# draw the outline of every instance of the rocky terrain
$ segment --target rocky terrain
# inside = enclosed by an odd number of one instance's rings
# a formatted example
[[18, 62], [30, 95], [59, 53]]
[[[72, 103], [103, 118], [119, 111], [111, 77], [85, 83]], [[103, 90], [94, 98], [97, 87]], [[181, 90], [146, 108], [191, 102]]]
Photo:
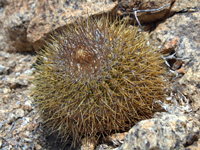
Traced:
[[[0, 149], [7, 150], [27, 150], [31, 149], [42, 150], [58, 150], [62, 148], [60, 139], [53, 135], [49, 136], [47, 132], [42, 128], [40, 117], [34, 107], [31, 91], [31, 84], [32, 74], [34, 70], [33, 65], [37, 59], [35, 53], [44, 43], [55, 30], [59, 30], [67, 24], [71, 24], [75, 20], [81, 17], [85, 18], [89, 15], [100, 15], [104, 13], [116, 14], [124, 19], [128, 19], [134, 24], [139, 20], [147, 35], [151, 33], [151, 41], [155, 42], [162, 51], [170, 51], [174, 57], [167, 59], [169, 63], [169, 69], [173, 74], [173, 79], [171, 85], [171, 95], [166, 99], [171, 103], [162, 105], [166, 112], [156, 112], [154, 118], [141, 121], [134, 126], [127, 133], [117, 133], [107, 137], [107, 141], [95, 145], [94, 143], [85, 143], [83, 138], [81, 150], [94, 150], [111, 149], [116, 150], [139, 149], [143, 150], [156, 149], [196, 150], [200, 149], [200, 57], [200, 0], [151, 0], [147, 1], [141, 0], [77, 0], [63, 0], [59, 1], [53, 0], [45, 0], [41, 1], [33, 0], [0, 0]], [[155, 9], [154, 11], [138, 11], [141, 10], [148, 10]], [[68, 150], [68, 145], [64, 149]]]

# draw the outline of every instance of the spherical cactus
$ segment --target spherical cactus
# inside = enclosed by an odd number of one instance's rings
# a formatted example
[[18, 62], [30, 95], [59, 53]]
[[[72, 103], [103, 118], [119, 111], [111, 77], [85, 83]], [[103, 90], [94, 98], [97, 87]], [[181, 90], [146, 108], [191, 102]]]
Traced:
[[65, 31], [55, 34], [52, 38], [51, 42], [47, 42], [45, 48], [38, 53], [38, 58], [42, 63], [36, 66], [36, 72], [34, 82], [33, 96], [35, 101], [36, 107], [41, 112], [41, 116], [47, 126], [54, 131], [59, 131], [59, 135], [65, 140], [72, 138], [74, 147], [83, 137], [87, 139], [101, 135], [109, 134], [112, 131], [122, 131], [130, 128], [140, 120], [151, 117], [153, 111], [161, 108], [153, 103], [158, 100], [163, 101], [165, 98], [165, 80], [163, 76], [165, 72], [163, 65], [163, 61], [160, 54], [155, 47], [148, 44], [148, 38], [138, 31], [138, 29], [128, 25], [127, 21], [121, 21], [117, 19], [113, 22], [109, 21], [108, 17], [103, 17], [100, 19], [93, 19], [89, 17], [86, 21], [77, 22], [72, 26], [66, 27]]

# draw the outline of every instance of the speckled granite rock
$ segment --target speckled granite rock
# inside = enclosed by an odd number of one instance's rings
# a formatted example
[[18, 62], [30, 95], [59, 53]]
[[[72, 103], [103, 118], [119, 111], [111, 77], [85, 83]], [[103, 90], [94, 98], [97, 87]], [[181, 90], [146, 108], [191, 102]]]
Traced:
[[200, 6], [200, 1], [198, 0], [175, 0], [172, 8], [171, 9], [169, 15], [170, 13], [170, 15], [175, 13], [178, 12], [191, 12], [195, 11], [196, 8]]
[[182, 114], [177, 115], [173, 114], [163, 113], [158, 113], [159, 117], [147, 120], [142, 121], [137, 124], [130, 130], [129, 130], [128, 134], [125, 139], [124, 143], [121, 147], [114, 149], [117, 150], [144, 150], [155, 149], [159, 150], [163, 149], [165, 150], [169, 149], [178, 150], [184, 149], [186, 147], [191, 145], [195, 142], [197, 142], [199, 137], [200, 137], [200, 124], [198, 120], [192, 117]]
[[183, 87], [184, 91], [183, 93], [192, 100], [193, 111], [198, 112], [196, 113], [200, 114], [200, 66], [200, 56], [197, 56], [193, 62], [192, 61], [191, 67], [189, 67], [186, 74], [178, 81], [181, 86]]
[[[88, 11], [90, 15], [99, 14], [103, 12], [113, 12], [113, 13], [117, 11], [117, 0], [89, 0], [81, 2], [80, 0], [70, 1], [61, 0], [58, 4], [56, 0], [45, 0], [41, 1], [27, 0], [26, 1], [20, 0], [16, 1], [8, 0], [0, 0], [0, 7], [2, 8], [0, 12], [0, 50], [3, 50], [11, 52], [15, 52], [32, 51], [33, 49], [38, 50], [38, 47], [41, 47], [44, 43], [42, 39], [46, 39], [51, 32], [59, 27], [74, 21], [70, 16], [83, 17], [87, 16]], [[167, 16], [174, 14], [175, 12], [188, 11], [194, 11], [198, 4], [199, 6], [198, 0], [184, 0], [184, 2], [181, 0], [151, 0], [147, 2], [143, 2], [143, 0], [133, 1], [121, 0], [119, 7], [118, 15], [128, 15], [129, 12], [133, 12], [132, 8], [140, 9], [144, 10], [147, 9], [158, 8], [165, 5], [170, 3], [170, 5], [156, 12], [148, 13], [144, 12], [138, 13], [138, 17], [141, 23], [150, 22], [165, 18]], [[134, 18], [132, 14], [131, 17], [132, 21], [134, 22]]]
[[157, 27], [156, 28], [153, 32], [152, 39], [153, 41], [157, 42], [157, 45], [162, 45], [167, 41], [177, 36], [179, 40], [177, 48], [177, 53], [178, 57], [183, 57], [196, 56], [200, 55], [199, 45], [200, 41], [200, 13], [199, 8], [196, 8], [196, 12], [179, 13], [167, 19], [166, 20], [165, 22], [161, 22], [157, 23]]
[[9, 18], [4, 21], [3, 26], [6, 32], [7, 37], [7, 41], [9, 41], [9, 47], [8, 51], [12, 52], [16, 51], [20, 52], [25, 51], [32, 51], [33, 49], [32, 45], [27, 39], [27, 35], [26, 31], [29, 23], [30, 21], [30, 13], [24, 14], [26, 13], [15, 13], [17, 14], [12, 14]]
[[110, 13], [116, 14], [117, 2], [113, 2], [110, 0], [98, 0], [98, 2], [91, 1], [80, 3], [75, 4], [77, 5], [68, 5], [62, 2], [54, 4], [50, 2], [48, 6], [48, 1], [43, 1], [37, 6], [41, 8], [40, 9], [37, 16], [32, 19], [29, 25], [27, 32], [28, 33], [27, 37], [29, 42], [33, 43], [34, 47], [35, 51], [36, 50], [44, 44], [43, 38], [44, 39], [46, 39], [50, 33], [51, 34], [53, 30], [60, 28], [75, 21], [75, 17], [79, 18], [80, 17], [86, 18], [88, 15], [94, 15], [111, 12]]
[[9, 67], [6, 67], [0, 64], [0, 75], [5, 74], [9, 74]]
[[[19, 149], [32, 149], [39, 150], [40, 147], [37, 142], [36, 144], [34, 138], [39, 136], [34, 133], [34, 131], [37, 125], [34, 117], [34, 113], [37, 116], [32, 110], [32, 106], [33, 106], [31, 97], [29, 96], [30, 92], [28, 85], [30, 86], [30, 82], [28, 82], [31, 77], [32, 79], [31, 70], [31, 66], [34, 61], [35, 63], [35, 57], [29, 54], [26, 55], [18, 53], [14, 54], [15, 53], [8, 53], [0, 50], [0, 64], [5, 68], [9, 68], [9, 74], [6, 73], [0, 74], [0, 150]], [[16, 88], [10, 86], [12, 85]]]
[[33, 14], [35, 5], [34, 4], [34, 0], [25, 1], [21, 0], [16, 1], [8, 0], [6, 1], [7, 6], [6, 4], [1, 12], [0, 19], [1, 27], [0, 32], [3, 34], [0, 34], [0, 50], [8, 51], [11, 52], [15, 52], [32, 51], [33, 49], [32, 45], [31, 43], [27, 41], [27, 28]]
[[[121, 0], [121, 2], [119, 4], [118, 14], [121, 15], [125, 16], [129, 16], [130, 21], [131, 20], [134, 23], [136, 23], [136, 20], [134, 15], [133, 8], [137, 10], [144, 10], [153, 9], [157, 9], [165, 5], [169, 4], [171, 4], [159, 10], [152, 12], [138, 12], [137, 15], [139, 21], [145, 25], [145, 30], [149, 30], [150, 26], [148, 23], [160, 20], [163, 20], [167, 18], [175, 13], [180, 12], [187, 12], [187, 11], [191, 12], [195, 11], [195, 10], [200, 4], [199, 0], [147, 0], [149, 1], [139, 0], [136, 1], [132, 0]], [[130, 17], [129, 15], [131, 13]]]
[[196, 12], [179, 13], [167, 19], [166, 20], [165, 22], [158, 24], [157, 28], [154, 31], [152, 35], [152, 40], [157, 42], [157, 45], [163, 45], [164, 42], [174, 38], [174, 37], [178, 37], [179, 39], [178, 44], [176, 49], [175, 49], [177, 57], [182, 58], [189, 58], [187, 59], [183, 59], [184, 63], [184, 67], [186, 71], [185, 75], [181, 78], [176, 81], [175, 83], [178, 88], [181, 87], [182, 91], [188, 98], [192, 103], [194, 111], [198, 111], [199, 112], [196, 112], [200, 114], [200, 99], [199, 101], [200, 95], [200, 71], [199, 67], [200, 63], [200, 13], [199, 8], [194, 9]]
[[61, 0], [58, 4], [57, 0], [45, 0], [41, 1], [37, 0], [25, 0], [27, 1], [22, 0], [14, 1], [8, 0], [1, 3], [2, 7], [3, 7], [0, 12], [0, 49], [5, 51], [14, 52], [33, 51], [33, 49], [38, 50], [38, 47], [42, 47], [44, 43], [43, 39], [53, 31], [59, 27], [73, 22], [72, 17], [85, 17], [89, 15], [95, 15], [100, 14], [104, 12], [116, 12], [117, 2], [112, 2], [112, 0], [92, 0], [85, 2], [80, 2], [80, 0], [73, 1], [69, 1]]

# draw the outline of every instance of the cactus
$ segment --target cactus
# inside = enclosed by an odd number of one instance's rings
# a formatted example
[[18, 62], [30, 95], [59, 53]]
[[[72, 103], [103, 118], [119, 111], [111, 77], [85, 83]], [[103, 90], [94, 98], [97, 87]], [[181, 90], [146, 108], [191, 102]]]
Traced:
[[165, 89], [166, 81], [164, 75], [166, 71], [161, 56], [156, 47], [148, 44], [148, 38], [136, 28], [129, 25], [128, 22], [117, 19], [113, 22], [109, 21], [109, 17], [103, 17], [100, 19], [94, 19], [90, 17], [84, 21], [77, 21], [74, 25], [68, 26], [61, 32], [55, 33], [52, 37], [51, 42], [46, 42], [46, 46], [38, 53], [38, 57], [42, 64], [37, 66], [34, 81], [33, 96], [36, 106], [40, 113], [45, 125], [53, 131], [58, 131], [65, 142], [72, 137], [72, 146], [75, 146], [83, 137], [87, 139], [97, 138], [101, 135], [105, 135], [110, 134], [112, 130], [116, 132], [130, 129], [136, 123], [142, 119], [146, 119], [152, 116], [153, 111], [159, 110], [160, 106], [153, 104], [157, 100], [163, 101], [165, 98]]

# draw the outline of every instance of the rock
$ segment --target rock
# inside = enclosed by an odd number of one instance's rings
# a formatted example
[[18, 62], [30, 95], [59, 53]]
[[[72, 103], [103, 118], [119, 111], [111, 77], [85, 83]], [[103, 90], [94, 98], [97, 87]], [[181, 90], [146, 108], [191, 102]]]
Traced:
[[16, 65], [16, 62], [13, 60], [12, 60], [8, 62], [9, 66], [9, 68], [10, 68], [14, 69]]
[[[8, 49], [9, 46], [7, 41], [5, 37], [6, 37], [6, 33], [1, 24], [1, 20], [0, 22], [0, 50], [8, 50], [9, 48]], [[0, 16], [1, 18], [1, 14]]]
[[176, 71], [180, 74], [186, 74], [187, 71], [186, 71], [184, 67], [181, 68]]
[[24, 141], [28, 143], [32, 142], [32, 139], [26, 138], [24, 138]]
[[29, 127], [30, 132], [31, 131], [35, 130], [35, 128], [39, 125], [35, 124], [30, 124]]
[[20, 104], [13, 106], [13, 109], [17, 109], [21, 107], [21, 104]]
[[27, 86], [28, 84], [28, 80], [27, 82], [26, 78], [20, 76], [20, 78], [19, 76], [15, 82], [20, 85], [23, 86]]
[[22, 109], [23, 107], [23, 110], [31, 111], [32, 109], [32, 107], [28, 105], [23, 105]]
[[0, 0], [0, 8], [4, 7], [9, 4], [8, 0]]
[[178, 57], [183, 57], [198, 56], [200, 52], [198, 49], [199, 45], [200, 37], [200, 12], [196, 12], [198, 13], [183, 13], [177, 14], [165, 20], [167, 21], [163, 22], [159, 22], [157, 23], [157, 27], [154, 31], [152, 35], [152, 41], [157, 42], [157, 45], [162, 45], [167, 41], [172, 39], [176, 37], [178, 37], [178, 43], [176, 51]]
[[31, 106], [32, 105], [32, 101], [31, 100], [27, 100], [25, 103], [25, 105]]
[[2, 65], [0, 65], [0, 75], [5, 74], [3, 75], [8, 75], [9, 73], [9, 68]]
[[119, 8], [117, 12], [119, 16], [127, 16], [127, 20], [128, 18], [132, 23], [137, 24], [135, 17], [135, 15], [133, 9], [136, 10], [143, 10], [156, 9], [160, 8], [159, 10], [150, 12], [137, 12], [137, 17], [140, 23], [143, 24], [144, 29], [146, 30], [150, 30], [151, 27], [152, 29], [154, 25], [148, 24], [146, 23], [150, 23], [155, 22], [160, 20], [164, 20], [163, 21], [174, 14], [180, 12], [196, 12], [198, 7], [200, 6], [200, 4], [198, 0], [149, 0], [145, 2], [142, 0], [133, 1], [127, 0], [121, 0], [119, 4]]
[[10, 88], [11, 89], [17, 89], [15, 88], [19, 87], [21, 86], [19, 84], [14, 82], [15, 83], [11, 83]]
[[41, 150], [42, 148], [42, 146], [38, 144], [35, 146], [35, 149], [37, 150]]
[[[3, 88], [3, 92], [4, 94], [8, 94], [12, 91], [8, 88]], [[10, 98], [9, 97], [9, 96], [5, 96], [5, 98]], [[8, 100], [9, 99], [7, 99], [7, 100]]]
[[23, 0], [14, 1], [8, 0], [8, 5], [5, 6], [0, 16], [2, 16], [0, 19], [1, 24], [2, 28], [1, 29], [3, 30], [0, 30], [2, 33], [0, 37], [0, 42], [1, 40], [0, 46], [1, 50], [12, 52], [14, 52], [19, 51], [17, 52], [29, 51], [33, 50], [33, 48], [29, 42], [27, 41], [26, 34], [27, 27], [30, 21], [34, 8], [34, 3], [31, 2], [32, 0], [24, 2]]
[[[33, 18], [30, 23], [27, 32], [28, 33], [27, 38], [29, 42], [33, 43], [34, 47], [34, 48], [37, 52], [38, 48], [38, 47], [42, 47], [44, 43], [45, 44], [43, 39], [48, 39], [54, 30], [62, 30], [67, 24], [71, 24], [75, 21], [74, 17], [78, 18], [82, 17], [84, 18], [88, 17], [88, 13], [86, 12], [90, 12], [89, 16], [90, 15], [99, 15], [104, 12], [105, 13], [111, 12], [112, 13], [116, 13], [117, 2], [113, 2], [108, 0], [101, 1], [97, 2], [89, 3], [85, 2], [78, 4], [77, 2], [77, 9], [73, 10], [75, 9], [69, 5], [68, 7], [64, 5], [61, 1], [54, 6], [51, 4], [48, 6], [46, 0], [42, 3], [38, 3], [38, 8], [43, 6], [47, 6], [45, 10], [41, 9], [40, 10], [40, 14]], [[52, 5], [52, 9], [51, 10], [51, 5]], [[57, 7], [57, 9], [53, 8]]]
[[178, 41], [178, 37], [173, 38], [172, 40], [165, 43], [160, 51], [161, 53], [166, 54], [170, 54], [172, 51], [173, 50], [177, 47]]
[[8, 82], [10, 86], [11, 89], [15, 89], [20, 87], [24, 87], [28, 86], [29, 82], [29, 80], [28, 80], [30, 76], [29, 76], [26, 74], [19, 74], [19, 76], [15, 78], [8, 78]]
[[174, 2], [172, 8], [170, 10], [169, 15], [171, 15], [177, 12], [185, 12], [189, 11], [190, 13], [191, 9], [195, 9], [193, 10], [196, 11], [196, 8], [200, 6], [200, 4], [198, 0], [173, 0]]
[[[200, 13], [197, 8], [195, 9], [199, 12], [191, 13], [190, 12], [184, 13], [180, 13], [173, 16], [165, 20], [165, 22], [161, 22], [157, 24], [157, 28], [154, 31], [152, 35], [152, 41], [156, 42], [158, 46], [159, 45], [163, 45], [165, 42], [175, 38], [176, 37], [178, 37], [178, 43], [176, 49], [175, 48], [176, 55], [178, 58], [182, 58], [183, 64], [181, 65], [185, 68], [177, 71], [183, 74], [183, 76], [176, 81], [173, 85], [177, 89], [181, 90], [182, 93], [192, 102], [193, 110], [194, 111], [198, 111], [197, 113], [200, 114], [200, 109], [199, 111], [200, 106], [199, 98], [200, 96], [200, 69], [199, 71], [200, 59]], [[181, 6], [182, 6], [187, 4], [181, 4]], [[196, 6], [196, 3], [194, 3], [194, 6]]]
[[186, 73], [185, 74], [178, 82], [183, 88], [183, 93], [193, 101], [193, 111], [199, 111], [200, 105], [200, 100], [199, 102], [200, 94], [200, 67], [199, 69], [200, 63], [200, 57], [196, 57], [194, 61], [192, 63], [190, 67], [188, 68]]
[[16, 120], [16, 117], [13, 113], [9, 115], [7, 121], [8, 124], [10, 124]]
[[[110, 0], [98, 0], [98, 2], [95, 0], [91, 0], [87, 2], [72, 1], [72, 2], [63, 1], [55, 2], [55, 0], [50, 0], [37, 1], [31, 0], [24, 2], [24, 0], [20, 0], [16, 1], [10, 1], [7, 6], [0, 2], [0, 6], [4, 7], [0, 13], [0, 50], [12, 52], [20, 52], [38, 50], [38, 47], [42, 47], [44, 43], [44, 39], [46, 39], [53, 31], [66, 25], [66, 24], [70, 24], [74, 21], [73, 17], [86, 17], [89, 15], [99, 15], [106, 12], [106, 13], [110, 12], [112, 13], [116, 12], [118, 2], [113, 2]], [[90, 12], [90, 14], [87, 13]]]
[[200, 150], [200, 139], [196, 142], [194, 142], [194, 144], [187, 147], [186, 150]]
[[22, 108], [23, 108], [23, 110], [31, 111], [32, 110], [31, 103], [32, 105], [32, 101], [31, 100], [27, 100], [29, 101], [26, 101]]
[[27, 35], [26, 31], [29, 23], [30, 21], [30, 16], [25, 13], [14, 13], [14, 14], [8, 17], [3, 23], [4, 29], [5, 29], [8, 36], [7, 37], [7, 41], [9, 45], [9, 49], [6, 51], [12, 52], [16, 51], [19, 52], [28, 51], [32, 51], [33, 49], [32, 45], [27, 39]]
[[118, 133], [112, 134], [112, 135], [107, 137], [107, 141], [105, 142], [112, 142], [114, 146], [120, 146], [124, 141], [124, 140], [128, 133], [126, 132], [122, 133]]
[[129, 130], [128, 134], [125, 139], [124, 142], [121, 147], [114, 149], [117, 150], [133, 150], [138, 149], [145, 150], [152, 149], [168, 149], [179, 150], [196, 142], [200, 136], [200, 124], [198, 120], [183, 114], [176, 115], [172, 114], [164, 113], [159, 113], [160, 117], [147, 120], [144, 120], [138, 123], [130, 130]]
[[15, 113], [17, 118], [19, 118], [24, 117], [25, 113], [23, 109], [17, 109]]
[[[165, 7], [157, 11], [151, 12], [138, 12], [137, 15], [138, 19], [140, 22], [141, 23], [147, 23], [155, 21], [166, 18], [165, 16], [168, 14], [171, 8], [170, 6], [174, 2], [171, 0], [148, 0], [148, 2], [143, 2], [143, 0], [133, 1], [122, 0], [119, 4], [118, 14], [122, 16], [122, 15], [129, 16], [132, 23], [137, 23], [135, 18], [133, 9], [138, 10], [159, 9], [157, 8], [159, 8], [166, 5], [168, 6]], [[132, 13], [131, 14], [131, 15], [128, 14]], [[166, 4], [170, 4], [168, 5]]]
[[30, 75], [32, 75], [33, 71], [34, 70], [27, 70], [23, 73], [25, 74]]

